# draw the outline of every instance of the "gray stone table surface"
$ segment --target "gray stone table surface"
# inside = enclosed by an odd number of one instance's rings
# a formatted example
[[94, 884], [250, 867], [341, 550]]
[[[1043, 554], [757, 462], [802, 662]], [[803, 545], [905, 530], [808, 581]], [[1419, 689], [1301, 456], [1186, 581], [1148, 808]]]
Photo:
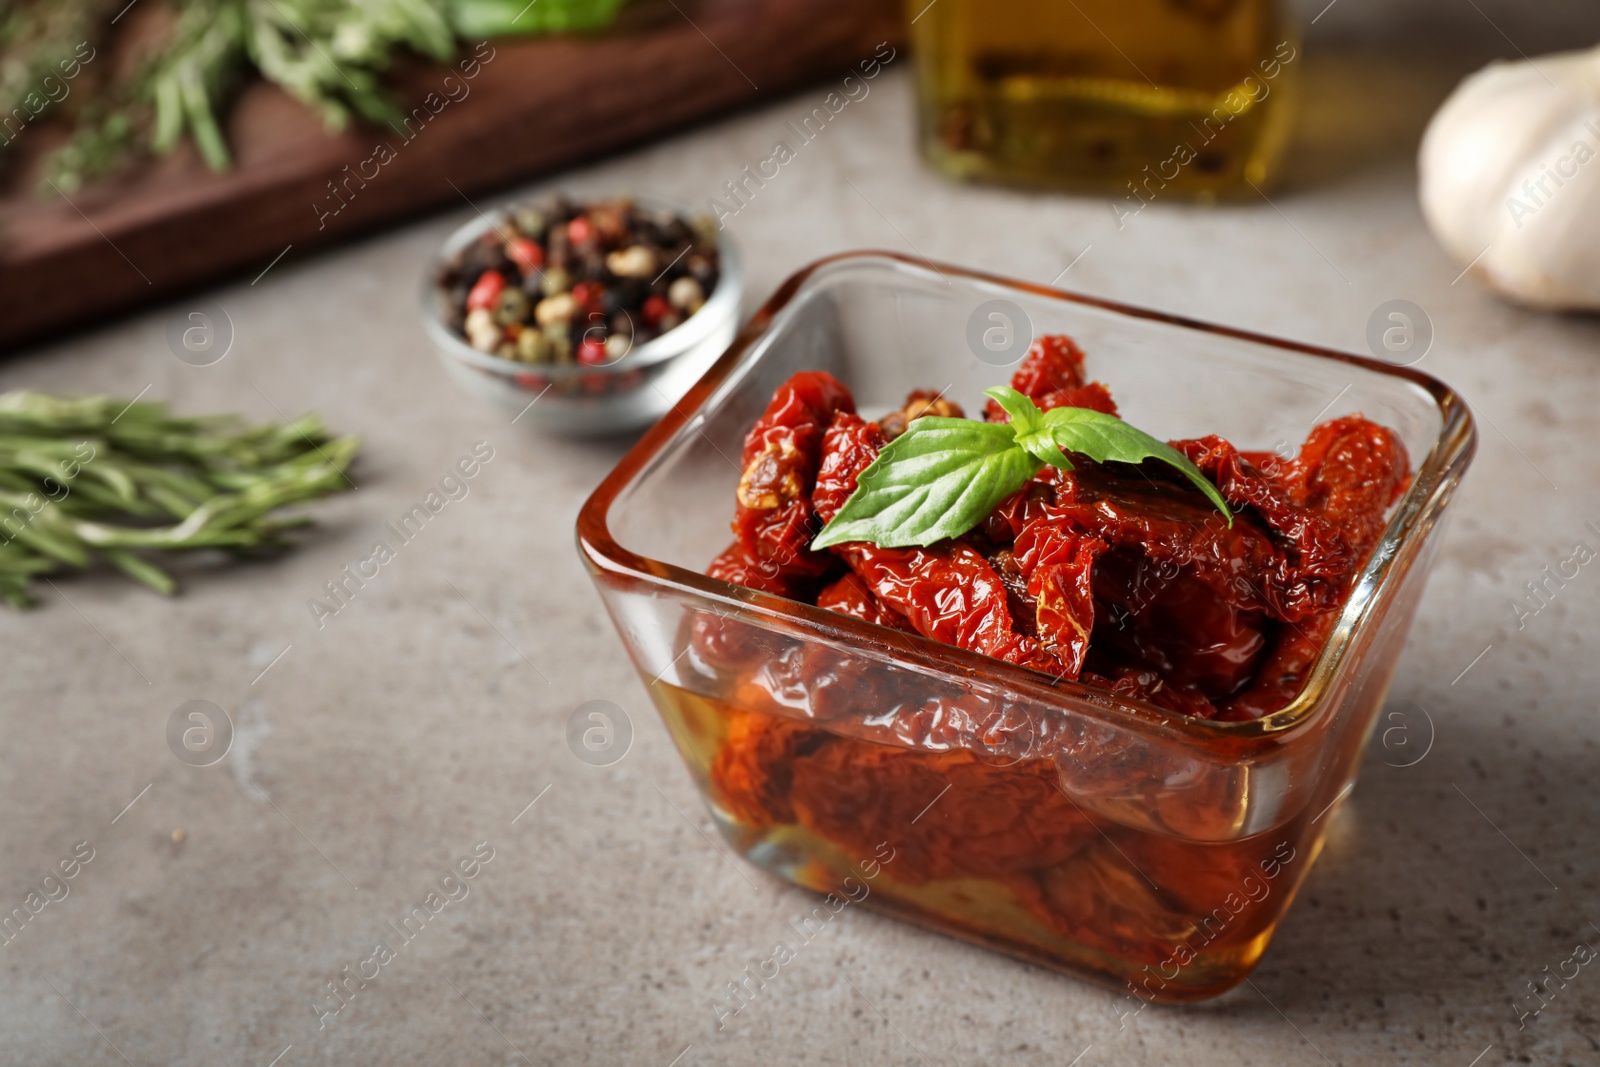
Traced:
[[[1588, 565], [1519, 629], [1513, 603], [1600, 524], [1600, 323], [1509, 307], [1464, 277], [1426, 234], [1415, 198], [1414, 145], [1427, 116], [1459, 77], [1501, 46], [1498, 37], [1418, 55], [1400, 30], [1365, 48], [1314, 28], [1304, 56], [1304, 102], [1288, 182], [1267, 201], [1206, 209], [1159, 202], [1119, 229], [1106, 202], [957, 187], [921, 168], [911, 145], [911, 82], [900, 60], [730, 222], [749, 262], [749, 308], [807, 260], [852, 246], [899, 249], [1287, 337], [1361, 352], [1372, 309], [1400, 296], [1426, 309], [1437, 337], [1421, 366], [1464, 391], [1480, 417], [1482, 441], [1390, 697], [1408, 732], [1374, 744], [1314, 871], [1252, 981], [1213, 1003], [1116, 1020], [1116, 993], [852, 908], [722, 1031], [710, 1005], [726, 981], [767, 951], [814, 899], [728, 856], [574, 554], [572, 525], [581, 502], [626, 446], [543, 439], [455, 390], [419, 328], [416, 294], [424, 261], [470, 206], [203, 295], [225, 305], [237, 329], [233, 351], [207, 369], [179, 363], [164, 342], [171, 306], [29, 352], [0, 368], [0, 387], [144, 394], [188, 411], [237, 410], [262, 419], [311, 410], [366, 441], [352, 491], [317, 507], [318, 527], [291, 556], [263, 563], [184, 570], [184, 594], [167, 601], [110, 574], [57, 582], [33, 612], [1, 611], [0, 912], [19, 907], [56, 862], [92, 849], [63, 899], [52, 900], [0, 949], [0, 1061], [9, 1064], [635, 1064], [1399, 1064], [1600, 1063], [1600, 968], [1586, 966], [1534, 1016], [1527, 984], [1600, 939], [1598, 574]], [[541, 184], [584, 193], [628, 189], [700, 205], [827, 92], [821, 87]], [[321, 630], [306, 602], [480, 440], [495, 451], [470, 488]], [[336, 1015], [318, 1016], [328, 986], [473, 849], [490, 858], [453, 902]], [[588, 699], [614, 700], [632, 716], [633, 749], [610, 768], [581, 764], [563, 740], [568, 712]], [[193, 769], [171, 755], [163, 732], [174, 707], [197, 698], [229, 710], [236, 738], [222, 763]]]

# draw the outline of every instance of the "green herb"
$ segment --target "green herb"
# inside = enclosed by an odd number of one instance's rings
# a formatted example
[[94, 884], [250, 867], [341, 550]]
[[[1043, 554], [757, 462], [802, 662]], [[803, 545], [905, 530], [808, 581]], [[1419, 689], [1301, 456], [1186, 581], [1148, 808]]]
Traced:
[[986, 390], [1010, 416], [1006, 424], [930, 416], [915, 419], [859, 477], [857, 489], [811, 544], [816, 549], [847, 542], [870, 542], [883, 547], [924, 546], [968, 532], [1047, 465], [1072, 470], [1066, 451], [1098, 461], [1138, 463], [1153, 458], [1174, 467], [1203, 492], [1232, 523], [1232, 514], [1217, 488], [1181, 453], [1114, 416], [1084, 408], [1062, 407], [1043, 413], [1028, 397], [1004, 385]]
[[72, 83], [87, 62], [94, 59], [110, 18], [122, 5], [113, 0], [38, 0], [28, 3], [0, 0], [0, 118], [0, 149], [8, 146], [32, 124], [55, 118], [57, 104], [70, 109], [80, 101], [66, 102], [74, 95]]
[[[622, 0], [384, 0], [166, 0], [176, 17], [156, 50], [78, 111], [73, 137], [47, 161], [46, 179], [67, 194], [89, 181], [108, 174], [142, 152], [165, 156], [187, 135], [210, 167], [221, 172], [231, 164], [223, 129], [226, 103], [234, 90], [253, 70], [316, 110], [329, 129], [343, 129], [355, 116], [379, 126], [397, 126], [405, 115], [381, 83], [380, 76], [403, 49], [444, 62], [450, 58], [458, 39], [475, 40], [490, 36], [598, 29], [611, 22]], [[104, 32], [108, 9], [126, 6], [109, 0], [41, 0], [36, 8], [61, 3], [79, 14], [72, 28], [93, 22]], [[43, 63], [85, 30], [55, 28], [46, 47], [29, 48]], [[25, 88], [27, 73], [13, 78], [10, 55], [0, 66], [0, 103], [14, 81]], [[5, 20], [6, 0], [0, 0], [0, 43], [14, 19]], [[25, 26], [9, 34], [22, 37]]]
[[137, 146], [134, 130], [148, 131], [148, 148], [158, 156], [170, 152], [187, 132], [212, 170], [225, 170], [231, 161], [218, 116], [230, 92], [251, 67], [319, 112], [330, 129], [344, 128], [354, 113], [379, 124], [396, 121], [402, 113], [379, 84], [378, 76], [402, 45], [441, 61], [450, 58], [455, 40], [439, 0], [172, 0], [177, 16], [160, 50], [138, 67], [130, 79], [113, 84], [85, 113], [72, 140], [49, 161], [47, 179], [66, 192], [117, 167]]
[[29, 584], [34, 577], [107, 562], [161, 593], [174, 592], [174, 580], [141, 553], [210, 547], [245, 556], [288, 545], [284, 532], [310, 522], [305, 516], [275, 514], [279, 508], [339, 491], [350, 484], [345, 473], [360, 444], [354, 437], [331, 438], [315, 416], [308, 415], [289, 423], [247, 426], [231, 416], [184, 418], [169, 415], [162, 403], [130, 403], [108, 397], [62, 398], [27, 392], [0, 393], [0, 597], [17, 607], [30, 604]]
[[589, 31], [599, 29], [609, 24], [623, 0], [538, 0], [537, 4], [523, 0], [454, 0], [450, 5], [450, 21], [459, 36], [468, 39], [538, 32]]

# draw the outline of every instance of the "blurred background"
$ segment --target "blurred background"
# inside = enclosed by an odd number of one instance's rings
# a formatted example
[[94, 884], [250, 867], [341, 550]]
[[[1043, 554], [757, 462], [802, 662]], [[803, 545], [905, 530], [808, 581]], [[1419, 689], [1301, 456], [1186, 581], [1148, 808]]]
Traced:
[[[907, 12], [889, 0], [852, 4], [815, 0], [628, 0], [122, 0], [10, 1], [0, 16], [0, 281], [10, 303], [0, 341], [15, 346], [227, 277], [254, 275], [283, 250], [295, 257], [510, 184], [596, 159], [848, 74], [881, 44], [901, 55], [891, 80], [916, 77], [918, 148], [929, 166], [955, 177], [1106, 197], [1124, 212], [1155, 190], [1149, 179], [1166, 164], [1180, 176], [1160, 181], [1162, 201], [1256, 196], [1247, 185], [1294, 191], [1356, 180], [1361, 172], [1407, 159], [1427, 113], [1459, 77], [1493, 58], [1516, 58], [1585, 44], [1582, 4], [1569, 0], [1528, 8], [1502, 0], [1409, 0], [1385, 5], [1274, 0], [1147, 0], [1138, 4], [1009, 2], [994, 8], [947, 0]], [[1168, 165], [1174, 145], [1193, 128], [1201, 143], [1194, 165]], [[1231, 91], [1249, 106], [1203, 125]]]

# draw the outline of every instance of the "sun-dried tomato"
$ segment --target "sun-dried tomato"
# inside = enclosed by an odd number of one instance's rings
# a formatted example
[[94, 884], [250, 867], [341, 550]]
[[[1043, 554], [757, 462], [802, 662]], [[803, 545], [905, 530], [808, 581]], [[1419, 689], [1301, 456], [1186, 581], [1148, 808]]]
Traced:
[[769, 560], [751, 557], [740, 542], [735, 542], [716, 557], [707, 568], [708, 576], [742, 586], [794, 599], [806, 599], [808, 590], [815, 585], [804, 576], [784, 568]]
[[1403, 442], [1393, 431], [1353, 414], [1320, 425], [1314, 429], [1282, 479], [1295, 503], [1313, 510], [1337, 527], [1361, 554], [1376, 543], [1386, 524], [1387, 510], [1409, 486], [1411, 478], [1409, 457]]
[[753, 707], [788, 717], [835, 724], [842, 730], [858, 729], [866, 716], [880, 716], [879, 724], [908, 747], [960, 748], [966, 738], [979, 737], [997, 718], [983, 699], [948, 704], [933, 696], [909, 699], [903, 688], [904, 679], [887, 675], [872, 655], [857, 656], [834, 647], [799, 641], [746, 666], [740, 688], [741, 707]]
[[867, 421], [850, 411], [839, 411], [833, 417], [822, 440], [821, 455], [812, 501], [817, 519], [824, 524], [831, 520], [857, 488], [858, 477], [873, 461], [890, 440], [877, 423]]
[[1097, 381], [1082, 386], [1052, 391], [1034, 399], [1037, 406], [1044, 412], [1060, 407], [1072, 407], [1087, 408], [1115, 416], [1121, 415], [1107, 387]]
[[1262, 658], [1247, 688], [1226, 701], [1217, 718], [1226, 721], [1244, 721], [1258, 718], [1285, 708], [1297, 695], [1337, 622], [1338, 611], [1330, 611], [1293, 624], [1281, 624], [1270, 648]]
[[800, 751], [825, 743], [829, 735], [792, 720], [755, 711], [733, 712], [726, 721], [726, 737], [712, 763], [710, 773], [714, 800], [743, 824], [757, 830], [794, 821], [794, 811], [789, 800], [794, 762]]
[[1341, 589], [1324, 577], [1302, 575], [1296, 561], [1253, 512], [1236, 512], [1232, 526], [1201, 493], [1142, 466], [1099, 464], [1075, 456], [1075, 470], [1058, 474], [1056, 508], [1085, 530], [1107, 541], [1114, 549], [1126, 549], [1158, 562], [1169, 562], [1187, 570], [1219, 596], [1244, 609], [1267, 611], [1279, 618], [1298, 618], [1329, 606], [1338, 599]]
[[[924, 636], [1061, 676], [1069, 673], [1069, 666], [1045, 650], [1037, 640], [1015, 631], [1005, 588], [996, 571], [980, 553], [963, 542], [950, 541], [926, 548], [884, 548], [863, 542], [835, 546], [830, 550], [846, 561], [880, 603], [906, 618]], [[850, 413], [837, 414], [824, 439], [822, 463], [814, 497], [818, 518], [829, 521], [856, 487], [857, 479], [887, 442], [881, 428]]]
[[1070, 521], [1040, 506], [1034, 518], [1024, 523], [1009, 549], [1005, 550], [1009, 565], [1024, 583], [1029, 620], [1022, 629], [1038, 639], [1045, 650], [1063, 665], [1061, 677], [1076, 679], [1082, 667], [1089, 648], [1095, 617], [1092, 581], [1094, 560], [1108, 548], [1105, 542], [1074, 527]]
[[1064, 335], [1043, 335], [1034, 339], [1011, 381], [1012, 388], [1031, 398], [1037, 398], [1054, 391], [1083, 386], [1086, 381], [1084, 368], [1085, 354], [1073, 339]]
[[[734, 542], [714, 559], [707, 569], [708, 576], [741, 586], [793, 599], [806, 600], [811, 598], [818, 584], [818, 579], [794, 568], [784, 568], [769, 560], [751, 558], [739, 542]], [[695, 650], [703, 662], [725, 670], [749, 663], [763, 654], [758, 628], [705, 610], [692, 613], [691, 633]]]
[[1230, 695], [1251, 681], [1269, 637], [1265, 612], [1242, 607], [1237, 602], [1217, 596], [1212, 587], [1174, 559], [1155, 560], [1130, 548], [1108, 553], [1096, 563], [1093, 578], [1094, 595], [1099, 606], [1090, 666], [1134, 665], [1157, 672], [1170, 685], [1195, 691], [1212, 700]]
[[1085, 684], [1102, 689], [1122, 697], [1141, 701], [1176, 713], [1204, 719], [1215, 718], [1217, 713], [1214, 705], [1201, 693], [1189, 687], [1180, 687], [1168, 683], [1156, 671], [1112, 663], [1108, 668], [1109, 674], [1101, 674], [1092, 668], [1099, 666], [1091, 657], [1089, 667], [1080, 674], [1079, 680]]
[[1095, 829], [1060, 791], [1053, 763], [1032, 759], [1008, 768], [981, 763], [971, 752], [933, 753], [840, 738], [794, 760], [788, 801], [800, 823], [834, 843], [848, 855], [869, 855], [878, 842], [891, 841], [897, 852], [893, 870], [896, 880], [914, 884], [937, 879], [1002, 877], [1008, 874], [1063, 863], [1096, 836]]
[[1056, 497], [1053, 483], [1045, 478], [1036, 478], [997, 506], [977, 529], [990, 542], [997, 546], [1010, 545], [1026, 523], [1042, 514], [1042, 508], [1052, 503]]
[[1292, 500], [1288, 487], [1243, 456], [1232, 444], [1216, 436], [1172, 442], [1175, 448], [1186, 455], [1218, 487], [1233, 508], [1249, 508], [1290, 552], [1292, 571], [1307, 581], [1336, 582], [1351, 570], [1357, 553], [1346, 532], [1315, 509]]
[[822, 590], [817, 599], [818, 606], [876, 624], [909, 632], [916, 632], [906, 618], [877, 599], [861, 578], [852, 572], [846, 574]]
[[1192, 918], [1181, 913], [1151, 879], [1133, 868], [1111, 840], [1093, 843], [1067, 862], [1007, 882], [1015, 894], [1054, 933], [1075, 942], [1135, 960], [1154, 963], [1164, 958], [1194, 930]]
[[1275, 833], [1241, 841], [1211, 844], [1140, 833], [1117, 833], [1117, 843], [1128, 865], [1156, 882], [1178, 907], [1195, 918], [1201, 939], [1226, 941], [1230, 933], [1237, 938], [1242, 931], [1249, 937], [1249, 926], [1233, 920], [1253, 904], [1263, 902], [1272, 894], [1274, 879], [1298, 857], [1287, 841], [1291, 835], [1287, 828], [1279, 828]]
[[918, 418], [929, 415], [953, 418], [965, 417], [960, 405], [943, 397], [942, 393], [917, 388], [910, 393], [901, 409], [890, 413], [878, 421], [887, 438], [893, 439], [904, 433], [910, 422]]
[[1070, 669], [1035, 640], [1018, 632], [1013, 625], [1003, 582], [988, 561], [969, 545], [959, 541], [943, 541], [927, 548], [886, 548], [864, 543], [851, 543], [833, 547], [881, 602], [905, 616], [922, 636], [1055, 675], [1064, 677]]
[[815, 577], [827, 570], [828, 557], [810, 551], [809, 542], [820, 527], [812, 510], [811, 495], [820, 457], [823, 434], [836, 411], [854, 412], [854, 402], [847, 388], [826, 372], [800, 372], [783, 384], [747, 436], [743, 445], [734, 532], [749, 557], [770, 562], [785, 571]]
[[[1034, 341], [1010, 384], [1015, 389], [1031, 399], [1044, 411], [1059, 407], [1083, 407], [1114, 415], [1119, 413], [1108, 389], [1099, 382], [1086, 382], [1084, 375], [1084, 354], [1071, 338], [1060, 335], [1044, 335]], [[985, 408], [985, 420], [992, 422], [1004, 422], [1008, 416], [996, 401], [990, 399]]]

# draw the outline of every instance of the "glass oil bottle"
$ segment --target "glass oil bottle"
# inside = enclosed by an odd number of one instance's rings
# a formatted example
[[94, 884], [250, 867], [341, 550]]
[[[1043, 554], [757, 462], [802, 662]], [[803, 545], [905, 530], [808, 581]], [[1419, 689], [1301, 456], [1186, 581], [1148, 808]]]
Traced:
[[1286, 140], [1301, 49], [1283, 0], [932, 0], [908, 0], [917, 71], [919, 143], [930, 165], [952, 177], [1110, 196], [1128, 212], [1160, 196], [1212, 200], [1269, 186]]

